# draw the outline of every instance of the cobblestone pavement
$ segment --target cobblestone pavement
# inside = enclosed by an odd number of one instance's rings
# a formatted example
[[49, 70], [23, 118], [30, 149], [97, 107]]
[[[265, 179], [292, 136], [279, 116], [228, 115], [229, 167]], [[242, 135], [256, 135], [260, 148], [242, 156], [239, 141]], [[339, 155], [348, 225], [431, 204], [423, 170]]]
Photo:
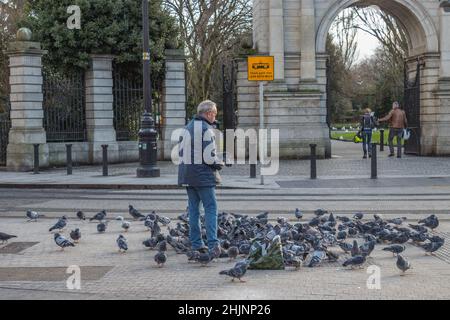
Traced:
[[[232, 282], [227, 278], [218, 274], [220, 270], [230, 267], [234, 264], [224, 259], [204, 267], [189, 263], [184, 255], [178, 255], [169, 248], [167, 264], [162, 268], [158, 268], [153, 260], [154, 252], [144, 248], [141, 242], [150, 235], [141, 222], [133, 222], [130, 231], [124, 234], [128, 240], [129, 250], [124, 254], [118, 254], [115, 241], [121, 231], [119, 221], [111, 221], [105, 234], [96, 233], [96, 224], [71, 220], [65, 233], [66, 237], [72, 228], [79, 227], [82, 233], [82, 239], [77, 247], [65, 249], [63, 253], [54, 243], [52, 234], [48, 232], [50, 221], [27, 222], [23, 219], [15, 218], [2, 218], [0, 222], [1, 231], [19, 235], [14, 241], [31, 241], [39, 243], [17, 254], [0, 254], [0, 299], [182, 299], [446, 299], [450, 298], [450, 270], [448, 262], [434, 256], [425, 256], [422, 250], [409, 244], [404, 254], [411, 262], [414, 268], [401, 277], [395, 265], [396, 259], [388, 252], [381, 251], [381, 244], [373, 253], [372, 264], [380, 267], [381, 277], [380, 283], [381, 289], [367, 289], [367, 282], [370, 275], [366, 269], [354, 270], [347, 270], [337, 264], [324, 264], [317, 268], [303, 268], [297, 271], [287, 269], [278, 271], [258, 270], [249, 270], [246, 276], [247, 283]], [[19, 267], [25, 268], [48, 267], [50, 272], [53, 267], [67, 267], [73, 265], [81, 266], [81, 290], [67, 290], [65, 277], [62, 281], [35, 281], [32, 270], [21, 276], [23, 281], [13, 281], [4, 278], [5, 270], [9, 270], [10, 277], [17, 278], [17, 272], [23, 272]], [[112, 266], [111, 270], [98, 280], [82, 280], [88, 276], [87, 266]], [[443, 222], [438, 231], [446, 232], [450, 231], [450, 222]]]

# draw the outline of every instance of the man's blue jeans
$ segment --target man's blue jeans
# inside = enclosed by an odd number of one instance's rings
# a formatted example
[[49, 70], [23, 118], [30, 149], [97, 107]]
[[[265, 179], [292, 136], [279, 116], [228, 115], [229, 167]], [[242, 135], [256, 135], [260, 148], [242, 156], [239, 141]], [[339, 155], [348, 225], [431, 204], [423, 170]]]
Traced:
[[368, 131], [363, 130], [362, 132], [363, 144], [363, 151], [365, 155], [368, 152], [370, 156], [372, 152], [372, 145], [371, 141], [372, 137], [372, 131], [366, 130]]
[[204, 246], [201, 233], [200, 214], [199, 207], [201, 201], [205, 212], [205, 225], [209, 251], [212, 250], [219, 242], [217, 238], [217, 205], [215, 193], [215, 187], [187, 187], [188, 200], [189, 206], [189, 224], [190, 230], [189, 234], [192, 247], [193, 250], [197, 250]]

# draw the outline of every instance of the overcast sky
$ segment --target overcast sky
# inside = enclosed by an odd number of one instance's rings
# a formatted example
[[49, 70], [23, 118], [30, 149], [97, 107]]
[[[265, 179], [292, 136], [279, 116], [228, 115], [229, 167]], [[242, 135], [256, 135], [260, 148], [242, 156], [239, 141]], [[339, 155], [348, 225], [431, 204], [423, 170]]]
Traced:
[[359, 61], [363, 60], [366, 57], [371, 56], [374, 52], [374, 51], [380, 44], [378, 40], [374, 37], [358, 29], [357, 38], [358, 45], [357, 49], [359, 53], [358, 60]]

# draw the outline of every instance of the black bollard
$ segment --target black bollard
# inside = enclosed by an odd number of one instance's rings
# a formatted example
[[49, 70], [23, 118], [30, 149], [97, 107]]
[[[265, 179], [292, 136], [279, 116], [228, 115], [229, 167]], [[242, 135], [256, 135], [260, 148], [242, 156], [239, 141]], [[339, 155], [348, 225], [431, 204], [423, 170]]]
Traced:
[[34, 174], [39, 174], [39, 144], [34, 144]]
[[67, 171], [67, 175], [72, 175], [72, 144], [66, 144], [66, 153]]
[[108, 155], [107, 151], [108, 145], [102, 145], [103, 153], [103, 176], [108, 176]]
[[250, 164], [250, 178], [256, 178], [256, 164]]
[[380, 151], [383, 152], [384, 150], [384, 129], [380, 129]]
[[371, 164], [371, 179], [377, 179], [377, 147], [375, 143], [373, 145], [372, 143], [372, 147]]
[[311, 152], [310, 158], [311, 162], [311, 163], [310, 170], [311, 168], [310, 177], [312, 179], [316, 179], [317, 177], [316, 160], [316, 144], [310, 144]]

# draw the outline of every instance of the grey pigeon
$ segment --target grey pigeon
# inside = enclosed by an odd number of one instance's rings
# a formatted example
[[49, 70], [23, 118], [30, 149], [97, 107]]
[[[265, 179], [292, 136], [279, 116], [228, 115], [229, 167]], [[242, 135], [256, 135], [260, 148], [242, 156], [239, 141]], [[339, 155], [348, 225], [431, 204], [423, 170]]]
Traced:
[[229, 247], [227, 252], [228, 252], [229, 259], [231, 260], [236, 259], [237, 255], [238, 257], [239, 251], [238, 247], [234, 246], [230, 246], [232, 247]]
[[432, 253], [436, 251], [443, 246], [444, 242], [432, 242], [421, 245], [421, 246], [425, 251], [426, 253], [424, 254], [431, 253]]
[[39, 214], [38, 212], [30, 210], [27, 210], [26, 215], [29, 219], [28, 221], [27, 219], [28, 222], [33, 220], [34, 221], [36, 222], [38, 218], [42, 217], [44, 215]]
[[230, 281], [234, 281], [235, 278], [239, 279], [240, 282], [244, 282], [246, 281], [241, 279], [245, 274], [247, 270], [248, 264], [245, 260], [244, 262], [238, 262], [233, 268], [226, 270], [220, 271], [219, 274], [224, 275], [230, 276], [233, 279]]
[[404, 245], [395, 244], [390, 246], [389, 246], [382, 249], [384, 251], [388, 251], [393, 253], [393, 256], [397, 255], [402, 252], [406, 249]]
[[143, 245], [148, 248], [152, 249], [156, 248], [156, 247], [158, 244], [158, 240], [155, 238], [150, 238], [148, 239], [144, 241], [143, 240]]
[[355, 240], [354, 239], [353, 244], [351, 251], [351, 256], [354, 257], [358, 255], [360, 255], [359, 247], [357, 241]]
[[303, 216], [303, 212], [301, 211], [297, 208], [296, 207], [294, 214], [296, 218], [300, 220]]
[[400, 225], [405, 221], [408, 219], [406, 217], [402, 217], [400, 218], [396, 218], [388, 220], [386, 221], [388, 222], [396, 225]]
[[351, 244], [344, 242], [339, 242], [338, 244], [341, 249], [346, 253], [352, 252], [351, 251], [353, 247]]
[[220, 257], [222, 253], [222, 247], [221, 249], [220, 244], [218, 244], [213, 247], [213, 248], [210, 252], [211, 258], [212, 260], [220, 258]]
[[251, 246], [250, 244], [246, 243], [239, 245], [239, 250], [240, 254], [246, 255], [249, 254]]
[[167, 251], [167, 242], [168, 241], [164, 240], [160, 242], [159, 242], [157, 246], [158, 250], [158, 251], [163, 252]]
[[402, 275], [404, 275], [405, 271], [406, 271], [411, 268], [411, 264], [408, 260], [404, 258], [399, 254], [397, 257], [397, 261], [396, 264], [397, 268], [399, 268], [402, 272], [401, 276]]
[[106, 220], [105, 222], [101, 221], [97, 226], [97, 231], [100, 233], [102, 233], [106, 231], [107, 225], [108, 222]]
[[158, 215], [157, 217], [157, 221], [161, 223], [164, 226], [166, 226], [170, 224], [171, 220], [171, 219], [167, 217], [161, 216]]
[[325, 251], [321, 250], [315, 250], [312, 255], [311, 259], [308, 265], [308, 267], [315, 267], [319, 265], [325, 257], [326, 255]]
[[89, 221], [96, 220], [100, 221], [100, 222], [105, 219], [105, 218], [107, 214], [105, 210], [102, 210], [102, 211], [94, 215], [94, 217], [90, 218]]
[[353, 217], [354, 219], [361, 220], [363, 218], [364, 214], [362, 212], [358, 212], [354, 214]]
[[7, 243], [9, 239], [18, 237], [14, 235], [10, 235], [5, 233], [0, 232], [0, 241], [2, 241], [2, 244], [6, 242]]
[[146, 217], [131, 205], [129, 205], [129, 213], [133, 218], [134, 219], [144, 218]]
[[419, 221], [419, 223], [420, 223], [433, 230], [439, 226], [439, 221], [437, 217], [433, 214], [425, 219]]
[[158, 267], [163, 267], [164, 264], [167, 260], [167, 255], [163, 252], [159, 251], [161, 252], [156, 253], [156, 255], [154, 257], [155, 262], [157, 263]]
[[195, 250], [190, 250], [186, 252], [186, 254], [188, 258], [188, 262], [195, 261], [193, 262], [198, 261], [200, 253], [199, 251]]
[[345, 261], [343, 264], [344, 267], [351, 266], [352, 270], [354, 266], [358, 267], [361, 267], [364, 263], [366, 260], [366, 256], [364, 255], [357, 255]]
[[370, 255], [374, 249], [376, 244], [376, 240], [370, 240], [366, 242], [359, 248], [361, 253], [362, 254], [367, 256], [371, 256]]
[[78, 211], [76, 215], [77, 215], [77, 216], [80, 220], [84, 220], [86, 219], [85, 215], [82, 211]]
[[50, 232], [57, 229], [60, 230], [61, 230], [66, 227], [67, 223], [67, 218], [65, 215], [59, 219], [56, 224], [52, 226], [49, 230], [49, 232]]
[[198, 262], [202, 265], [200, 266], [205, 266], [211, 261], [211, 257], [209, 253], [200, 253], [197, 258], [197, 262]]
[[78, 242], [81, 237], [81, 233], [79, 229], [80, 228], [76, 228], [76, 229], [71, 231], [70, 234], [71, 239], [76, 243], [78, 243]]
[[128, 221], [124, 220], [125, 219], [121, 216], [119, 216], [115, 219], [120, 221], [122, 222], [121, 226], [124, 230], [124, 232], [127, 232], [131, 225], [132, 224]]
[[119, 236], [116, 241], [117, 244], [119, 248], [119, 252], [126, 252], [128, 250], [128, 246], [126, 238], [122, 235], [119, 235]]
[[315, 215], [319, 217], [319, 216], [323, 216], [323, 215], [328, 213], [328, 211], [320, 208], [314, 211], [314, 213]]
[[75, 245], [63, 236], [58, 233], [55, 233], [54, 236], [54, 240], [56, 244], [60, 247], [61, 247], [62, 251], [63, 251], [65, 247], [69, 247], [70, 246], [74, 247]]

